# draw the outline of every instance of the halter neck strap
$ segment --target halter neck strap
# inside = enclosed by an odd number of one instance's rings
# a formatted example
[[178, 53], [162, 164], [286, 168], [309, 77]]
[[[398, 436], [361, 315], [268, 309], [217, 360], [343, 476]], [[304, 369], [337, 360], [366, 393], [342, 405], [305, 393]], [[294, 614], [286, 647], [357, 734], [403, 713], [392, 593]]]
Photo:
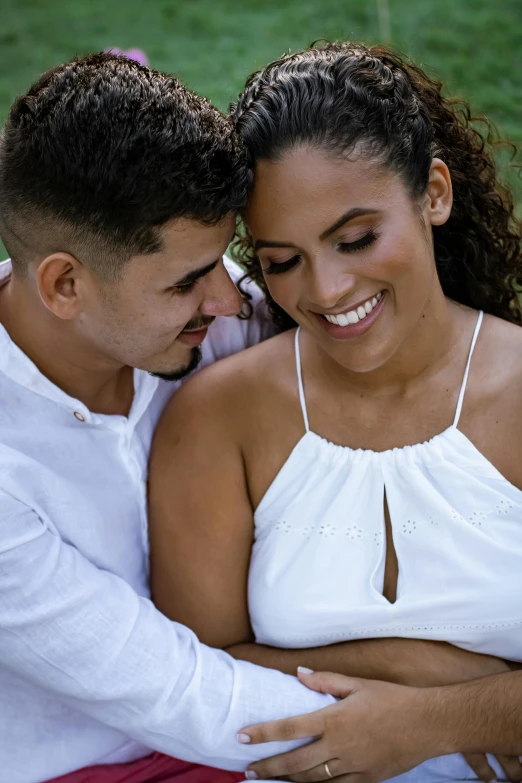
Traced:
[[460, 391], [453, 425], [456, 429], [458, 426], [462, 410], [469, 372], [472, 358], [483, 319], [483, 311], [480, 311], [478, 317], [473, 336], [469, 352], [468, 358]]
[[299, 338], [301, 327], [298, 327], [295, 334], [295, 349], [296, 367], [300, 402], [305, 428], [306, 432], [309, 432], [309, 425], [302, 375], [301, 359], [300, 355]]
[[[480, 330], [483, 320], [483, 311], [480, 311], [478, 317], [473, 336], [469, 352], [462, 383], [459, 394], [453, 426], [457, 428], [460, 420], [468, 379], [471, 362]], [[302, 374], [302, 370], [300, 353], [299, 338], [301, 327], [296, 330], [295, 337], [295, 350], [296, 366], [300, 403], [306, 432], [309, 432], [309, 423], [306, 404]]]

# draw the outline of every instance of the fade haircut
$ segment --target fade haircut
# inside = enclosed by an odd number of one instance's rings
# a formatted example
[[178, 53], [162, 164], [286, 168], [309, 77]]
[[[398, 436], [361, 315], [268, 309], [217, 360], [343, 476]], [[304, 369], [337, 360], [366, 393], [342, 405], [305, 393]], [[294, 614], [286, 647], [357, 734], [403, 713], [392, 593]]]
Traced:
[[79, 58], [48, 71], [12, 105], [0, 142], [0, 235], [13, 262], [14, 274], [23, 275], [31, 261], [57, 251], [68, 252], [90, 266], [105, 280], [116, 280], [124, 264], [133, 256], [161, 251], [160, 227], [177, 218], [190, 218], [209, 226], [244, 207], [249, 181], [245, 153], [229, 119], [170, 75], [152, 70], [123, 57], [101, 53]]

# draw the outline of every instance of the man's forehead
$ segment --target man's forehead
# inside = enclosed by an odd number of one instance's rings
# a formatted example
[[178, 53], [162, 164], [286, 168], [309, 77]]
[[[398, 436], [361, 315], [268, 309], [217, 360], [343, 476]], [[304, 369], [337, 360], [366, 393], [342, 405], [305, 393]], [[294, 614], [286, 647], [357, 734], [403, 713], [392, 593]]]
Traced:
[[223, 237], [225, 238], [234, 232], [236, 223], [236, 216], [233, 214], [228, 214], [219, 221], [211, 224], [204, 223], [199, 220], [183, 217], [172, 221], [161, 228], [159, 232], [164, 243], [205, 242], [211, 242]]

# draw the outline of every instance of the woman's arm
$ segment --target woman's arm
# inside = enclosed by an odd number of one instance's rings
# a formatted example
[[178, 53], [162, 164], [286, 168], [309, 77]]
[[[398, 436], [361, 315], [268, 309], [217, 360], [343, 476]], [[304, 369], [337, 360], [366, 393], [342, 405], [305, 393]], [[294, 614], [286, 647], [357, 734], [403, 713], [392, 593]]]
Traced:
[[227, 648], [227, 652], [238, 660], [244, 660], [293, 675], [299, 666], [318, 671], [331, 671], [348, 676], [418, 687], [430, 687], [465, 682], [490, 675], [504, 673], [519, 667], [492, 656], [473, 653], [443, 642], [403, 638], [375, 638], [338, 643], [324, 647], [301, 649], [283, 649], [250, 643], [234, 645]]
[[235, 427], [220, 390], [219, 375], [216, 366], [203, 371], [186, 383], [174, 396], [159, 423], [152, 448], [149, 475], [149, 519], [151, 566], [151, 590], [154, 603], [169, 618], [185, 624], [195, 632], [201, 641], [211, 646], [223, 648], [253, 639], [247, 608], [247, 579], [253, 536], [253, 516], [247, 489], [241, 452], [235, 436]]
[[251, 398], [230, 387], [229, 359], [196, 375], [175, 395], [159, 424], [152, 451], [149, 481], [152, 597], [159, 609], [170, 618], [191, 627], [205, 644], [227, 649], [234, 657], [293, 674], [298, 666], [367, 678], [420, 686], [447, 684], [507, 671], [507, 665], [495, 658], [471, 653], [441, 642], [400, 639], [377, 639], [353, 641], [311, 649], [289, 650], [254, 644], [248, 616], [247, 579], [253, 536], [253, 514], [247, 487], [241, 450], [241, 398]]

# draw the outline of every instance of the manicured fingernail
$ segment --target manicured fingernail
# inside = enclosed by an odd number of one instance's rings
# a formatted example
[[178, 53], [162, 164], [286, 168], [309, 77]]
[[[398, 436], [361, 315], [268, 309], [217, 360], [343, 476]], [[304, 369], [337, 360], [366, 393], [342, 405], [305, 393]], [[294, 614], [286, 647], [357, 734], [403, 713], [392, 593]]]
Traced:
[[251, 770], [246, 770], [245, 775], [246, 780], [257, 780], [258, 778], [256, 772]]
[[297, 669], [298, 673], [306, 674], [310, 674], [313, 673], [313, 670], [309, 668], [305, 667], [298, 666]]
[[[251, 742], [251, 740], [250, 736], [244, 733], [238, 733], [237, 736], [237, 740], [241, 743], [245, 744]], [[251, 778], [254, 779], [256, 778]]]

